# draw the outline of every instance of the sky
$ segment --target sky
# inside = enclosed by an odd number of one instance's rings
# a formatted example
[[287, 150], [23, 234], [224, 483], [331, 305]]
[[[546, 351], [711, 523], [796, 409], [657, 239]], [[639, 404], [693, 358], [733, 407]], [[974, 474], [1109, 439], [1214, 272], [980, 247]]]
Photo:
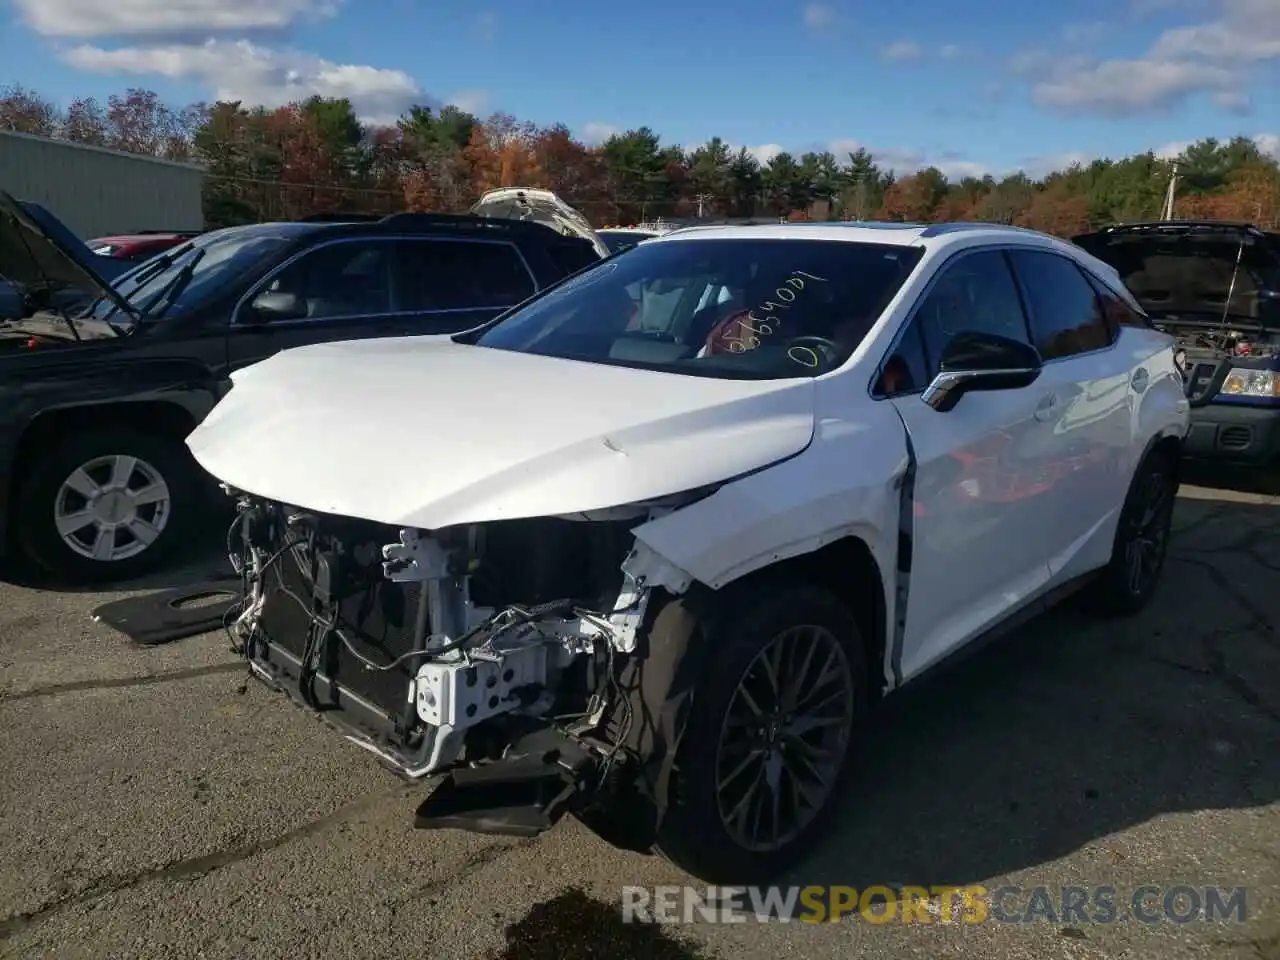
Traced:
[[589, 143], [646, 124], [667, 143], [692, 148], [715, 135], [766, 160], [779, 151], [833, 150], [839, 157], [863, 147], [900, 174], [932, 163], [952, 177], [1023, 169], [1034, 175], [1078, 161], [1145, 151], [1174, 155], [1190, 140], [1250, 135], [1280, 158], [1280, 0], [916, 0], [899, 4], [875, 0], [650, 0], [638, 4], [591, 0], [327, 0], [0, 0], [0, 84], [19, 83], [65, 105], [78, 96], [105, 97], [136, 85], [154, 90], [173, 105], [224, 98], [271, 106], [317, 94], [350, 98], [364, 120], [390, 123], [410, 105], [452, 103], [483, 116], [498, 110], [540, 124], [561, 122]]

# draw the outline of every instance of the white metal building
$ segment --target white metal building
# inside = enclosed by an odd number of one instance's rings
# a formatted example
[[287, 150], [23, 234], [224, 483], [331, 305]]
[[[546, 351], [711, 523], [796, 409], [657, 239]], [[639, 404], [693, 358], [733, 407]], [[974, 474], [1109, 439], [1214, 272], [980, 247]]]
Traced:
[[109, 149], [0, 130], [0, 188], [18, 199], [37, 202], [52, 212], [82, 239], [147, 230], [203, 230], [202, 191], [205, 169], [199, 165], [158, 159]]

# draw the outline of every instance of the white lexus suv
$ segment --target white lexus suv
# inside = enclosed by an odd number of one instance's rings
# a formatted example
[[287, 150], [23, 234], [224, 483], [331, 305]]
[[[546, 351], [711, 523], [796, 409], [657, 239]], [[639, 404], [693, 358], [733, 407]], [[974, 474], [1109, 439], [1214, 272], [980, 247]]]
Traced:
[[417, 826], [533, 836], [570, 812], [618, 847], [662, 853], [709, 883], [754, 883], [779, 873], [829, 829], [869, 708], [969, 644], [1074, 592], [1100, 614], [1133, 615], [1150, 600], [1164, 561], [1189, 409], [1169, 338], [1154, 330], [1113, 269], [1077, 247], [1034, 232], [988, 225], [833, 224], [689, 228], [658, 237], [590, 268], [463, 335], [331, 343], [286, 351], [234, 374], [234, 387], [187, 441], [196, 458], [239, 500], [239, 518], [230, 538], [246, 594], [228, 618], [253, 670], [409, 779], [443, 774], [417, 810]]

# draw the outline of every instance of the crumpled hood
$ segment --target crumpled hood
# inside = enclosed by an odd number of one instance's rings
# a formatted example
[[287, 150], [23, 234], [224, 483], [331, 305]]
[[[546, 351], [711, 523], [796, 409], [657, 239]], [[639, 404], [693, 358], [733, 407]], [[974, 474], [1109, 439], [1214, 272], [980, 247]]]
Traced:
[[447, 337], [410, 337], [330, 343], [288, 350], [236, 373], [232, 390], [186, 441], [197, 461], [217, 479], [237, 489], [311, 510], [426, 530], [462, 523], [585, 512], [678, 493], [726, 480], [797, 454], [809, 444], [814, 430], [814, 384], [811, 380], [747, 381], [711, 379], [560, 359], [454, 343]]

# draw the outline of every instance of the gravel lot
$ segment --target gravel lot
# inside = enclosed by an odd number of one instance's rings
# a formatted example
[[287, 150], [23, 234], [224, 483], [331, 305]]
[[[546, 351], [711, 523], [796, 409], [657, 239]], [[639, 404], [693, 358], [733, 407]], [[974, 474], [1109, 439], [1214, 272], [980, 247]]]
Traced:
[[1175, 522], [1179, 531], [1156, 608], [1139, 621], [1099, 626], [1070, 611], [1055, 612], [886, 709], [838, 835], [792, 882], [847, 884], [1115, 885], [1122, 895], [1145, 883], [1249, 886], [1247, 924], [959, 925], [749, 923], [656, 928], [619, 923], [620, 885], [681, 883], [682, 875], [661, 860], [614, 852], [572, 821], [533, 842], [411, 830], [419, 789], [403, 786], [364, 754], [253, 681], [216, 634], [143, 649], [89, 619], [102, 594], [57, 593], [0, 583], [0, 955], [18, 957], [281, 958], [756, 957], [1190, 958], [1280, 959], [1280, 638], [1280, 496], [1185, 486]]

